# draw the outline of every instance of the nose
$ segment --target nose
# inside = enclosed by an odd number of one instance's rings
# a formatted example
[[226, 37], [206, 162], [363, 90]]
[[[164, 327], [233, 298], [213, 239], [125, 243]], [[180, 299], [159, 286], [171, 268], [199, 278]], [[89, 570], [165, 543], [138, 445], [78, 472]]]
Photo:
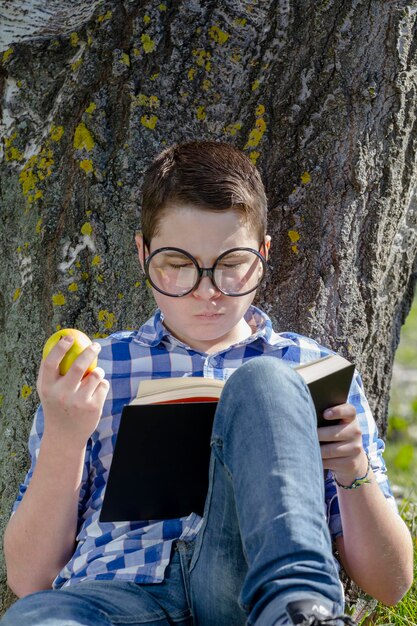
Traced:
[[196, 289], [192, 292], [194, 296], [207, 301], [219, 297], [222, 293], [217, 289], [212, 281], [211, 277], [203, 275]]

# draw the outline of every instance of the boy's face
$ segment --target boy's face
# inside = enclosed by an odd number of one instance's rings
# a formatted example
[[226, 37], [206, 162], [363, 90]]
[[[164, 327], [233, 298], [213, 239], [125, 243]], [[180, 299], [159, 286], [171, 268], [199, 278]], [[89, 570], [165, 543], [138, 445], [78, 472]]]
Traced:
[[[164, 316], [164, 324], [174, 336], [195, 350], [209, 353], [217, 351], [250, 336], [251, 330], [243, 318], [254, 298], [256, 291], [239, 297], [231, 297], [223, 294], [215, 287], [208, 276], [204, 276], [195, 290], [183, 297], [169, 297], [153, 289], [155, 299]], [[255, 231], [248, 226], [237, 211], [231, 210], [220, 212], [212, 212], [180, 205], [166, 210], [161, 218], [158, 231], [150, 244], [150, 250], [145, 249], [141, 235], [136, 236], [140, 262], [143, 270], [143, 259], [156, 250], [163, 247], [173, 247], [182, 249], [191, 254], [202, 268], [212, 267], [220, 254], [232, 248], [247, 247], [259, 250], [261, 244]], [[270, 238], [266, 237], [266, 248], [269, 249]]]

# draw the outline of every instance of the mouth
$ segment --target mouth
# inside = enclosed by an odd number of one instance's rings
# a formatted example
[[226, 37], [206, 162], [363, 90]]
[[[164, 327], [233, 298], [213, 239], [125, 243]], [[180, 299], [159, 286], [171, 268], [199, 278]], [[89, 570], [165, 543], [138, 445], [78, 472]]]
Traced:
[[212, 319], [220, 317], [222, 314], [223, 313], [213, 312], [203, 312], [195, 315], [197, 316], [195, 317], [207, 319]]

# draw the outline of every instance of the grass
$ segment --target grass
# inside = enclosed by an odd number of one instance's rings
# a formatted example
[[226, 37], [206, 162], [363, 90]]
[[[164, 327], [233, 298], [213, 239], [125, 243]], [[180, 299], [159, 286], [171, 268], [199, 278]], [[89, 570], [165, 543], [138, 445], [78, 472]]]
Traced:
[[400, 513], [410, 529], [414, 544], [414, 584], [399, 604], [394, 607], [388, 607], [378, 604], [375, 610], [361, 622], [361, 626], [417, 626], [417, 620], [417, 472], [417, 297], [402, 329], [400, 342], [395, 359], [395, 370], [392, 387], [386, 449], [384, 456], [387, 466], [391, 484], [399, 502]]

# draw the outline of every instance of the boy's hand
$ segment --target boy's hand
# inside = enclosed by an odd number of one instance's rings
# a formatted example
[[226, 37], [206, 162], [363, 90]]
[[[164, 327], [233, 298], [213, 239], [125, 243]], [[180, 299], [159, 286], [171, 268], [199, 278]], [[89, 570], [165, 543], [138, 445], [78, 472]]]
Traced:
[[64, 336], [54, 347], [41, 364], [37, 382], [37, 390], [43, 407], [45, 419], [45, 434], [61, 444], [80, 446], [85, 446], [88, 439], [97, 427], [109, 388], [109, 383], [104, 378], [105, 372], [99, 366], [83, 378], [84, 373], [93, 360], [97, 357], [100, 347], [97, 343], [86, 348], [74, 362], [64, 377], [59, 372], [59, 363], [72, 344], [73, 340], [71, 336]]
[[[341, 484], [349, 485], [357, 478], [366, 474], [368, 461], [362, 445], [362, 435], [355, 409], [351, 404], [343, 404], [324, 411], [323, 417], [329, 421], [329, 425], [318, 428], [318, 435], [321, 446], [321, 452], [324, 469], [331, 469]], [[332, 425], [335, 420], [340, 422]]]

